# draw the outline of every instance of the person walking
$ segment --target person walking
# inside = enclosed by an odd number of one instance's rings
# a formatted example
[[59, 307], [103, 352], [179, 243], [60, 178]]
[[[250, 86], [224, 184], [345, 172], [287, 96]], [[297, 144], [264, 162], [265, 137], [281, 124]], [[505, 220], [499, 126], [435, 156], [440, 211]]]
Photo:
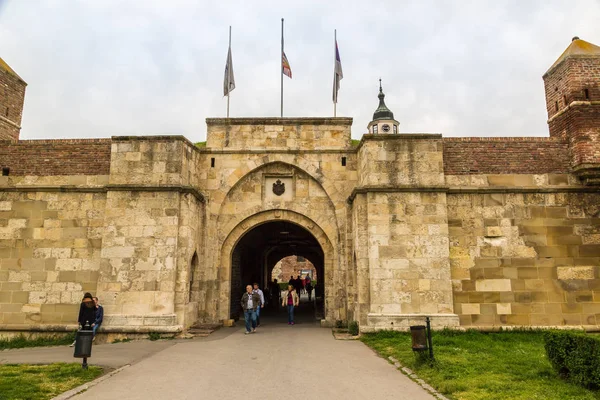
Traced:
[[245, 322], [246, 334], [254, 333], [256, 329], [256, 310], [260, 303], [260, 297], [257, 293], [253, 293], [253, 289], [252, 285], [247, 285], [246, 290], [241, 299], [241, 305], [243, 309], [244, 313]]
[[[86, 326], [91, 327], [91, 324], [93, 324], [96, 318], [96, 310], [94, 301], [92, 295], [88, 292], [86, 292], [83, 297], [79, 310], [78, 321], [79, 328], [80, 330], [86, 327]], [[75, 345], [75, 341], [69, 346], [72, 347]]]
[[260, 305], [257, 307], [256, 312], [256, 327], [260, 327], [260, 313], [262, 308], [264, 308], [265, 303], [265, 299], [263, 291], [260, 289], [258, 283], [254, 283], [253, 288], [253, 293], [257, 293], [259, 295], [260, 299]]
[[301, 275], [298, 275], [294, 282], [294, 286], [298, 297], [300, 296], [302, 289], [302, 280], [300, 276]]
[[272, 283], [271, 284], [271, 289], [270, 287], [272, 301], [271, 306], [273, 308], [277, 308], [281, 301], [281, 290], [277, 279], [274, 279]]
[[306, 287], [305, 288], [308, 295], [309, 302], [311, 302], [313, 287], [311, 282], [309, 281], [306, 285]]
[[95, 305], [95, 319], [93, 324], [91, 325], [93, 330], [93, 342], [95, 339], [96, 333], [99, 328], [102, 324], [104, 311], [103, 310], [103, 306], [99, 304], [99, 300], [98, 297], [93, 297], [93, 298]]
[[287, 306], [288, 316], [288, 325], [295, 325], [294, 318], [294, 307], [299, 306], [299, 298], [293, 285], [289, 285], [287, 290], [282, 297], [282, 306]]

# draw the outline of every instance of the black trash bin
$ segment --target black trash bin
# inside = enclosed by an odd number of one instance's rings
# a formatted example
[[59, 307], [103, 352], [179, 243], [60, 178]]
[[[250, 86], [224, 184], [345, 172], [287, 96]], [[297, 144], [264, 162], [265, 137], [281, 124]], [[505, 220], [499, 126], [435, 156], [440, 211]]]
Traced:
[[92, 349], [93, 331], [92, 329], [80, 329], [76, 334], [74, 350], [74, 358], [83, 358], [82, 364], [82, 368], [87, 369], [87, 358], [91, 356]]
[[428, 349], [428, 344], [426, 330], [425, 326], [420, 325], [418, 326], [410, 326], [410, 329], [412, 341], [412, 351], [424, 351]]

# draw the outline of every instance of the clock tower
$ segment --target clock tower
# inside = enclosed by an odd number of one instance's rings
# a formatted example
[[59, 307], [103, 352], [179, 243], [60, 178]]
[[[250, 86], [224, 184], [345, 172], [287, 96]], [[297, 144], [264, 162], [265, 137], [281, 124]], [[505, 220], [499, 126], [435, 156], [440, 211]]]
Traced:
[[379, 100], [379, 105], [374, 114], [373, 115], [373, 119], [368, 125], [368, 133], [373, 134], [399, 134], [399, 122], [395, 120], [392, 111], [388, 109], [384, 102], [385, 94], [383, 93], [380, 78], [380, 87], [378, 96]]

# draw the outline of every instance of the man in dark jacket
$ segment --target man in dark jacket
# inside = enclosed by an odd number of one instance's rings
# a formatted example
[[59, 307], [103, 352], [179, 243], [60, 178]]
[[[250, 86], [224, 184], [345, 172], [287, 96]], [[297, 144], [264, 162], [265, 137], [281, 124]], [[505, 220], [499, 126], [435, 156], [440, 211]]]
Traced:
[[253, 289], [252, 285], [246, 285], [246, 292], [242, 297], [241, 301], [241, 305], [244, 311], [245, 324], [246, 330], [245, 334], [254, 333], [256, 328], [256, 310], [261, 304], [260, 297], [258, 293], [253, 293]]
[[95, 320], [93, 324], [91, 325], [93, 330], [94, 338], [95, 341], [95, 336], [98, 329], [101, 325], [103, 321], [103, 307], [99, 303], [98, 297], [93, 297], [93, 298], [95, 305]]

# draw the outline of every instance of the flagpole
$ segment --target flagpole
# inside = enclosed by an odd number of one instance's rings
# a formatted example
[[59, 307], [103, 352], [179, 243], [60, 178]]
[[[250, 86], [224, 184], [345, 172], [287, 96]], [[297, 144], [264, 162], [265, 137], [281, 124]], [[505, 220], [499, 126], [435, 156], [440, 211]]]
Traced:
[[[337, 31], [338, 30], [334, 29], [334, 89], [335, 91], [336, 80], [337, 78], [335, 68], [337, 60]], [[336, 100], [334, 103], [334, 117], [336, 117], [336, 116], [337, 96], [336, 94]]]
[[283, 65], [284, 43], [284, 38], [283, 34], [284, 26], [284, 20], [282, 17], [281, 22], [281, 46], [280, 67], [281, 91], [280, 109], [280, 113], [281, 119], [283, 116]]
[[[228, 87], [227, 100], [227, 118], [229, 118], [230, 100], [230, 91]], [[229, 28], [229, 52], [231, 48], [231, 25]]]

